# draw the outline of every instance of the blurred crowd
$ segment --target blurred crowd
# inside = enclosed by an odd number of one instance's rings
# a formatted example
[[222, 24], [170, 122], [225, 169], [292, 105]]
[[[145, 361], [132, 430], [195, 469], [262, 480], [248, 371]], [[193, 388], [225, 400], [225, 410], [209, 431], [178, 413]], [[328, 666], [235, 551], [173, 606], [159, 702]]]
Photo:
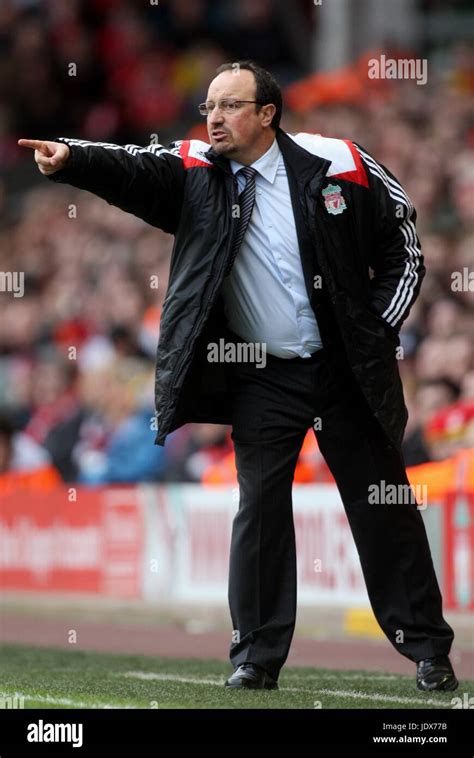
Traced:
[[[244, 57], [257, 58], [262, 65], [269, 66], [283, 83], [294, 79], [301, 72], [294, 60], [295, 42], [285, 21], [288, 12], [276, 7], [274, 0], [172, 0], [29, 0], [1, 0], [0, 12], [0, 104], [0, 158], [6, 165], [19, 158], [15, 137], [19, 130], [42, 135], [55, 135], [59, 124], [67, 133], [74, 131], [96, 141], [149, 143], [151, 134], [159, 130], [160, 141], [172, 137], [176, 127], [195, 121], [197, 108], [218, 65], [226, 60]], [[293, 0], [292, 6], [311, 10], [306, 0]]]
[[[0, 291], [0, 476], [4, 488], [33, 476], [35, 488], [60, 480], [90, 484], [149, 481], [236, 481], [229, 427], [189, 424], [169, 436], [165, 447], [154, 446], [154, 364], [161, 308], [166, 292], [172, 237], [86, 193], [39, 178], [39, 184], [3, 199], [3, 221], [0, 227], [0, 272], [25, 272], [24, 297]], [[173, 138], [201, 133], [194, 114], [218, 63], [248, 54], [273, 70], [283, 85], [303, 76], [265, 0], [220, 2], [218, 14], [203, 0], [164, 2], [159, 24], [155, 13], [123, 0], [91, 0], [87, 2], [3, 0], [0, 9], [0, 45], [9, 52], [0, 65], [0, 91], [11, 99], [8, 109], [0, 105], [0, 162], [18, 170], [33, 157], [16, 148], [17, 137], [76, 136], [91, 140], [146, 144], [157, 129]], [[418, 211], [418, 226], [427, 272], [419, 297], [401, 331], [399, 366], [410, 416], [403, 445], [407, 466], [446, 459], [457, 451], [474, 446], [474, 315], [473, 311], [474, 189], [474, 129], [472, 51], [461, 45], [446, 51], [425, 88], [413, 82], [395, 82], [387, 91], [370, 93], [360, 102], [321, 102], [310, 108], [287, 110], [281, 126], [289, 132], [306, 131], [355, 140], [391, 170], [404, 186]], [[295, 478], [301, 482], [332, 480], [312, 433], [307, 434]], [[76, 61], [78, 77], [66, 77], [64, 61]], [[243, 28], [248, 44], [243, 52], [239, 42]]]

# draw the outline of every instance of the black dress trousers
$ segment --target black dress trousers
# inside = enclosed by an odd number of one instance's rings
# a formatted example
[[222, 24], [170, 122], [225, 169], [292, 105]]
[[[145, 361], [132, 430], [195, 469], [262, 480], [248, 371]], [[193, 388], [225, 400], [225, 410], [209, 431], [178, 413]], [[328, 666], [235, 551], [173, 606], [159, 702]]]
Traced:
[[[378, 422], [373, 416], [341, 350], [328, 345], [308, 359], [281, 359], [267, 354], [265, 368], [251, 363], [230, 363], [226, 365], [232, 397], [232, 432], [240, 492], [239, 507], [233, 522], [230, 557], [228, 597], [233, 628], [230, 658], [234, 668], [245, 662], [257, 663], [276, 679], [288, 655], [295, 627], [297, 587], [295, 538], [292, 507], [292, 484], [299, 452], [308, 429], [314, 428], [321, 451], [336, 481], [359, 555], [370, 602], [378, 622], [395, 649], [413, 661], [449, 653], [455, 633], [442, 616], [442, 601], [423, 521], [414, 499], [408, 505], [405, 497], [400, 504], [375, 504], [369, 501], [370, 485], [408, 484], [402, 452], [390, 444]], [[228, 338], [243, 342], [237, 335], [230, 333]]]

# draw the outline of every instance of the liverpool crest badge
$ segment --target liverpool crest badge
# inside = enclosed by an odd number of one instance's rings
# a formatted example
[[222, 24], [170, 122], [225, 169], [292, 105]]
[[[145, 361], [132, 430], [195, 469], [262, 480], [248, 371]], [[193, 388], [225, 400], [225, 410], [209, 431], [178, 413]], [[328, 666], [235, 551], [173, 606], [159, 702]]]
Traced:
[[347, 207], [344, 197], [342, 195], [342, 191], [341, 186], [329, 184], [322, 192], [325, 202], [325, 206], [328, 213], [335, 215], [341, 214]]

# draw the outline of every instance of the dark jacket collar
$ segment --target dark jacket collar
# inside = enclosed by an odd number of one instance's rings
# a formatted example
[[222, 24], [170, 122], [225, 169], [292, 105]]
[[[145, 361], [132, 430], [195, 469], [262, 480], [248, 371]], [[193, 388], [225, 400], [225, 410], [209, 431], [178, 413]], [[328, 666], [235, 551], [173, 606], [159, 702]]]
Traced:
[[211, 147], [204, 155], [207, 159], [213, 163], [214, 165], [222, 170], [226, 173], [232, 173], [229, 159], [215, 152], [214, 148]]
[[277, 140], [287, 168], [290, 167], [294, 174], [297, 182], [304, 185], [317, 174], [321, 176], [325, 175], [332, 162], [310, 152], [296, 143], [287, 133], [280, 129], [277, 131]]
[[[290, 166], [294, 172], [298, 182], [305, 184], [317, 173], [326, 173], [332, 162], [313, 154], [300, 146], [285, 132], [280, 127], [277, 131], [276, 138], [286, 164]], [[232, 173], [229, 159], [216, 153], [212, 147], [205, 153], [205, 157], [215, 165], [226, 173]]]

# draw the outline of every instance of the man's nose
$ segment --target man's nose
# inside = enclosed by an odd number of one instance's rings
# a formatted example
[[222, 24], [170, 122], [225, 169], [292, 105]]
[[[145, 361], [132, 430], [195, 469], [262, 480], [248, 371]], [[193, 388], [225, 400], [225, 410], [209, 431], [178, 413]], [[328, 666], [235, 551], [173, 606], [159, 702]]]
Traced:
[[224, 115], [221, 109], [216, 106], [215, 106], [208, 116], [209, 123], [212, 124], [221, 124], [224, 120]]

